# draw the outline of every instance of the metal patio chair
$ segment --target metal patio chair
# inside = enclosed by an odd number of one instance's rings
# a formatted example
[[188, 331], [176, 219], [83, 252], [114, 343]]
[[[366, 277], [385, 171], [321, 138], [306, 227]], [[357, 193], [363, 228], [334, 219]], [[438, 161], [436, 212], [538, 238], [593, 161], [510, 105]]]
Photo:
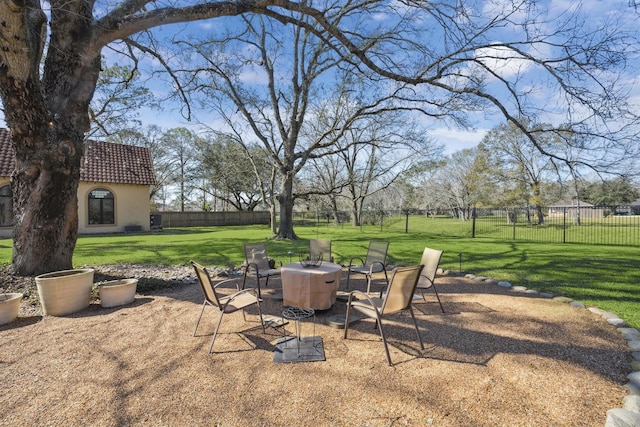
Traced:
[[[386, 270], [386, 261], [389, 243], [380, 241], [370, 241], [365, 261], [358, 257], [351, 258], [348, 268], [348, 272], [346, 285], [346, 289], [349, 289], [349, 285], [351, 274], [362, 274], [366, 276], [367, 280], [367, 293], [369, 293], [373, 274], [384, 272], [386, 285], [388, 285], [389, 281]], [[353, 264], [354, 260], [358, 260], [362, 263], [358, 265]]]
[[415, 329], [421, 347], [424, 351], [424, 346], [413, 310], [412, 305], [412, 301], [419, 277], [423, 268], [422, 264], [417, 266], [403, 267], [396, 267], [392, 272], [390, 283], [384, 298], [372, 297], [361, 291], [355, 290], [350, 292], [347, 307], [345, 322], [345, 328], [343, 338], [347, 339], [351, 310], [353, 309], [376, 321], [376, 325], [379, 329], [384, 346], [388, 363], [392, 365], [391, 359], [383, 327], [382, 319], [388, 316], [404, 311], [409, 311], [411, 315]]
[[272, 268], [272, 265], [275, 265], [275, 261], [268, 257], [265, 243], [259, 242], [257, 243], [245, 243], [244, 245], [245, 262], [243, 266], [244, 273], [243, 276], [242, 289], [245, 289], [246, 281], [248, 276], [255, 277], [257, 282], [258, 297], [261, 297], [261, 292], [260, 279], [265, 277], [265, 286], [268, 286], [269, 278], [272, 276], [276, 276], [280, 275], [280, 268]]
[[[209, 305], [218, 309], [220, 313], [210, 345], [209, 352], [211, 354], [223, 316], [238, 311], [242, 311], [245, 322], [246, 320], [245, 308], [255, 304], [258, 310], [260, 322], [264, 333], [265, 328], [260, 307], [260, 301], [256, 289], [250, 288], [240, 290], [236, 279], [229, 279], [221, 281], [213, 285], [209, 272], [205, 267], [193, 261], [191, 261], [204, 294], [204, 300], [201, 312], [197, 320], [193, 335], [195, 336], [201, 319], [206, 306]], [[230, 295], [224, 295], [219, 293], [218, 288], [231, 282], [235, 282], [237, 291]]]
[[416, 290], [420, 290], [422, 296], [425, 303], [427, 302], [424, 294], [427, 289], [431, 288], [434, 292], [443, 314], [445, 312], [434, 282], [443, 251], [429, 248], [425, 248], [422, 256], [421, 263], [424, 267], [421, 274], [417, 285]]

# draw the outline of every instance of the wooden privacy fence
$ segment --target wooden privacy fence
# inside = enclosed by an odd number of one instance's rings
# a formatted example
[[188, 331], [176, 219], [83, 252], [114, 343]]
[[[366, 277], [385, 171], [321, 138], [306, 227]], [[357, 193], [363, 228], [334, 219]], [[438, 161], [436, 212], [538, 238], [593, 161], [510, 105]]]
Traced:
[[[231, 226], [235, 225], [270, 224], [270, 219], [269, 212], [263, 211], [225, 211], [221, 212], [161, 212], [151, 215], [152, 217], [156, 216], [155, 220], [156, 226], [167, 227], [188, 227], [211, 226]], [[159, 214], [160, 218], [156, 218]], [[160, 224], [157, 223], [160, 219]]]

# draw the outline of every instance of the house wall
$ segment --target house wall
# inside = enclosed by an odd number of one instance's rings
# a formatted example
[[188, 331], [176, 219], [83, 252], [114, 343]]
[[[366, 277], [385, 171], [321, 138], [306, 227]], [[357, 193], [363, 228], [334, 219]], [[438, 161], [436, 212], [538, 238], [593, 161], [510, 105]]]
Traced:
[[[79, 219], [78, 234], [90, 234], [124, 232], [126, 226], [140, 226], [142, 231], [150, 231], [150, 217], [149, 186], [145, 185], [115, 184], [109, 184], [86, 182], [80, 182], [78, 192], [78, 213]], [[89, 192], [97, 188], [106, 188], [114, 194], [115, 214], [115, 225], [88, 225], [88, 198]], [[0, 227], [0, 237], [12, 237], [13, 227]], [[9, 178], [0, 178], [0, 187], [9, 184]]]
[[[78, 230], [79, 234], [90, 234], [105, 233], [124, 232], [126, 226], [140, 226], [142, 231], [150, 231], [150, 216], [149, 187], [142, 185], [116, 184], [109, 184], [85, 182], [81, 182], [78, 191], [78, 209], [79, 221]], [[110, 225], [100, 224], [96, 225], [88, 223], [88, 197], [90, 192], [98, 188], [106, 188], [114, 194], [115, 202], [115, 225]]]

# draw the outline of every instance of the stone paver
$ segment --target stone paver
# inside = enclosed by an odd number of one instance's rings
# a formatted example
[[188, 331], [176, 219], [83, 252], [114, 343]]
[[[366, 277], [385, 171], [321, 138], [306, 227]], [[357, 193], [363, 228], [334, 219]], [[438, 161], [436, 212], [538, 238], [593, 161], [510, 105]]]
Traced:
[[634, 412], [619, 408], [615, 408], [607, 411], [607, 416], [605, 424], [605, 427], [636, 427], [640, 426], [640, 414]]
[[608, 323], [614, 326], [623, 326], [627, 325], [626, 321], [620, 318], [608, 318], [606, 319]]
[[640, 371], [635, 371], [626, 376], [627, 377], [631, 384], [635, 385], [636, 387], [640, 388]]
[[618, 328], [618, 330], [622, 335], [624, 339], [629, 340], [640, 340], [640, 331], [634, 328]]
[[640, 413], [640, 396], [636, 395], [628, 395], [623, 399], [623, 403], [622, 408], [633, 412]]

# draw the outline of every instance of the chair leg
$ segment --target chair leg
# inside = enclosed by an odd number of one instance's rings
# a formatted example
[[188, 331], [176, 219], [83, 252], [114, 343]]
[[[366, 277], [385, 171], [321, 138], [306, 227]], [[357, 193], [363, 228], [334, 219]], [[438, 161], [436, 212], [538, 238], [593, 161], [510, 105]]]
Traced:
[[224, 315], [224, 312], [221, 311], [220, 314], [212, 339], [209, 350], [209, 353], [211, 353], [219, 328], [221, 324], [222, 319]]
[[193, 334], [195, 337], [199, 323], [204, 312], [205, 306], [206, 308], [207, 301], [205, 300], [203, 304], [202, 309], [198, 318], [196, 324]]
[[263, 334], [266, 333], [266, 332], [261, 310], [260, 303], [259, 299], [258, 298], [257, 305], [258, 310], [259, 314], [259, 317], [263, 332]]
[[435, 285], [432, 285], [432, 287], [434, 291], [441, 309], [442, 313], [445, 313], [445, 311], [442, 304], [437, 291]]
[[350, 297], [348, 302], [347, 305], [345, 321], [343, 338], [346, 339], [349, 326], [350, 315], [351, 305], [351, 297]]
[[[261, 292], [260, 281], [260, 277], [258, 273], [256, 273], [256, 280], [257, 286], [258, 298], [261, 298]], [[267, 279], [268, 281], [268, 277], [267, 275]]]
[[393, 366], [392, 365], [390, 354], [387, 343], [384, 333], [381, 320], [377, 318], [376, 322], [379, 329], [380, 333], [382, 339], [386, 354], [386, 356], [389, 366]]
[[[442, 313], [445, 313], [445, 311], [442, 304], [437, 291], [434, 284], [430, 287], [433, 288], [434, 291], [439, 304], [441, 309]], [[425, 295], [425, 291], [424, 289], [420, 289], [422, 297], [424, 302], [427, 303], [427, 301]]]
[[349, 285], [350, 279], [351, 271], [352, 270], [348, 269], [348, 274], [347, 278], [346, 285], [345, 289], [347, 290], [349, 289]]
[[242, 290], [246, 289], [245, 288], [246, 281], [248, 270], [247, 272], [247, 268], [244, 269], [244, 270], [242, 286]]
[[371, 293], [370, 292], [370, 288], [372, 279], [372, 276], [368, 274], [366, 275], [367, 279], [367, 294]]
[[411, 306], [409, 306], [409, 310], [413, 321], [417, 336], [422, 350], [424, 350], [424, 346], [419, 330], [414, 312]]

